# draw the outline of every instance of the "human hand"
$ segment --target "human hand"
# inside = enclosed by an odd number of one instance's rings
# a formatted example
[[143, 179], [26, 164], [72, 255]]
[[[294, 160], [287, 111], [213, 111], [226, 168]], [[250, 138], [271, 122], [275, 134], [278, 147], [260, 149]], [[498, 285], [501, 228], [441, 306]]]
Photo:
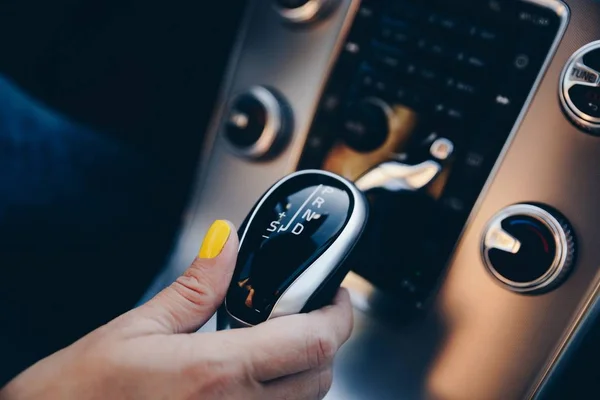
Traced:
[[103, 326], [72, 345], [39, 362], [18, 376], [0, 391], [0, 400], [55, 399], [205, 399], [321, 399], [328, 392], [332, 379], [332, 361], [338, 349], [349, 338], [352, 328], [352, 311], [347, 291], [341, 289], [331, 306], [309, 313], [277, 318], [254, 327], [220, 332], [194, 333], [208, 321], [222, 303], [234, 269], [239, 241], [232, 224], [218, 220], [208, 232], [198, 256], [189, 269], [170, 286], [146, 303]]

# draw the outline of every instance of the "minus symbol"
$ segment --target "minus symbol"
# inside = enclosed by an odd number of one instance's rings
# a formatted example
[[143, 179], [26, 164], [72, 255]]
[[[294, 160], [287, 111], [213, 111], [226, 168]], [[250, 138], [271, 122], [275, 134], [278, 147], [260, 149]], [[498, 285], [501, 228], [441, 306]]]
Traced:
[[262, 235], [263, 238], [268, 239], [269, 239], [269, 237], [265, 235]]

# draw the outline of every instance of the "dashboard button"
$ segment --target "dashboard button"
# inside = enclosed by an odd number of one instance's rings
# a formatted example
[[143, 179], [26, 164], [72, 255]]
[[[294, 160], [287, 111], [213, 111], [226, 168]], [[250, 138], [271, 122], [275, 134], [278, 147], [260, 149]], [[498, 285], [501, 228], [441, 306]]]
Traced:
[[575, 255], [575, 242], [571, 228], [564, 218], [556, 212], [548, 208], [530, 204], [517, 204], [504, 209], [493, 218], [487, 227], [484, 236], [482, 245], [484, 261], [488, 269], [500, 282], [511, 290], [522, 293], [539, 293], [548, 291], [562, 283], [573, 266]]
[[451, 157], [454, 152], [454, 144], [449, 140], [445, 138], [439, 138], [433, 142], [430, 148], [430, 154], [435, 158], [441, 161], [444, 161]]
[[347, 145], [359, 152], [370, 152], [375, 150], [384, 144], [388, 137], [394, 116], [393, 111], [389, 105], [383, 101], [377, 98], [367, 98], [349, 107], [342, 122], [343, 136]]
[[575, 52], [568, 61], [563, 70], [561, 77], [561, 84], [559, 92], [560, 98], [564, 112], [576, 126], [596, 135], [600, 134], [600, 41], [596, 41], [584, 46]]
[[271, 90], [261, 86], [256, 86], [236, 97], [232, 102], [225, 121], [224, 134], [234, 152], [243, 157], [256, 159], [271, 155], [281, 150], [291, 133], [292, 119], [290, 108], [282, 98]]

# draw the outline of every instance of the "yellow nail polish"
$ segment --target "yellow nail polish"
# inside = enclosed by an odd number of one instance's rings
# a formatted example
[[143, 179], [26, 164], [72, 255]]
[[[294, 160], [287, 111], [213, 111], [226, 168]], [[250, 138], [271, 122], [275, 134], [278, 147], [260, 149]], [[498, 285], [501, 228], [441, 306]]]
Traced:
[[227, 242], [230, 235], [231, 229], [228, 223], [221, 220], [216, 220], [211, 226], [206, 234], [198, 255], [199, 258], [210, 259], [217, 257], [221, 252]]

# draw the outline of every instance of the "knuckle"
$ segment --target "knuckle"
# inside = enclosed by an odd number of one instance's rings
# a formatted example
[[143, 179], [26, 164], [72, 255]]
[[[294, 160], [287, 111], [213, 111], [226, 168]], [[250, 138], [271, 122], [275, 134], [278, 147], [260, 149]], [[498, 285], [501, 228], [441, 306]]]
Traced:
[[241, 373], [235, 363], [229, 363], [219, 359], [213, 359], [211, 360], [204, 360], [204, 362], [189, 369], [186, 374], [192, 381], [199, 382], [197, 393], [208, 398], [223, 398], [240, 389], [247, 386], [247, 382], [245, 382], [245, 374]]
[[317, 398], [320, 400], [324, 398], [330, 390], [332, 386], [333, 382], [333, 372], [331, 368], [328, 368], [319, 373], [319, 379], [318, 390]]
[[174, 290], [184, 299], [188, 302], [197, 307], [203, 307], [210, 305], [214, 302], [215, 294], [214, 290], [211, 285], [199, 276], [192, 273], [186, 272], [185, 274], [177, 278], [173, 285]]
[[309, 336], [308, 347], [307, 345], [309, 364], [311, 368], [317, 368], [326, 365], [332, 361], [336, 353], [337, 349], [336, 343], [331, 336], [318, 332], [313, 332]]

